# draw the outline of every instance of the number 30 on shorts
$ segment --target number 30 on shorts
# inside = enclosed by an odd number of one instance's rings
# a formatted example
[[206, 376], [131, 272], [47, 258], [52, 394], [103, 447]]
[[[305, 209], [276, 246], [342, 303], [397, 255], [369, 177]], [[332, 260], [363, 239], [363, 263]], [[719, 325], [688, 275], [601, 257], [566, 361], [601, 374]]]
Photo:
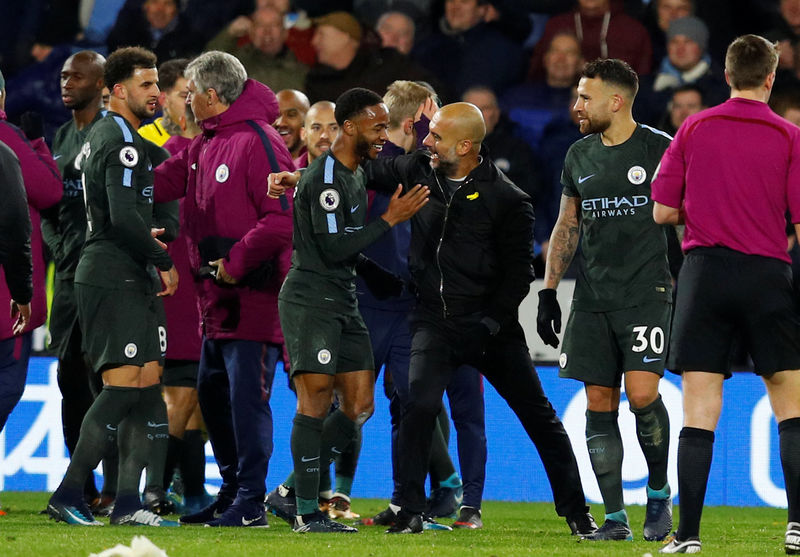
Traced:
[[159, 343], [160, 351], [165, 355], [167, 348], [167, 334], [166, 330], [164, 326], [159, 326], [158, 329]]
[[660, 327], [635, 326], [632, 330], [635, 335], [634, 343], [631, 348], [633, 352], [639, 353], [648, 350], [648, 346], [652, 352], [656, 354], [660, 354], [664, 351], [665, 337], [663, 329]]

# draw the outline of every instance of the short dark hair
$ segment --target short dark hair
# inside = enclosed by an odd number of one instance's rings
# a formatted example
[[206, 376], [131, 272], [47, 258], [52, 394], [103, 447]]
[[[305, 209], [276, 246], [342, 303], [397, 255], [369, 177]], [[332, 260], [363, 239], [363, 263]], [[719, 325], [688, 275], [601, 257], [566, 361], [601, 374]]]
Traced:
[[185, 70], [190, 60], [187, 58], [176, 58], [162, 63], [158, 69], [159, 83], [159, 88], [164, 91], [171, 90], [179, 78], [184, 77]]
[[382, 97], [375, 92], [371, 90], [363, 88], [353, 88], [346, 91], [339, 96], [335, 103], [335, 118], [339, 126], [343, 126], [346, 120], [351, 120], [361, 113], [365, 108], [383, 103]]
[[581, 76], [589, 79], [598, 78], [607, 83], [616, 85], [626, 89], [629, 93], [631, 98], [635, 98], [639, 88], [639, 83], [638, 76], [628, 63], [619, 59], [598, 59], [588, 62], [584, 67]]
[[728, 47], [725, 60], [725, 69], [728, 74], [732, 88], [738, 90], [756, 89], [762, 85], [769, 74], [776, 70], [779, 56], [778, 43], [772, 43], [759, 35], [748, 34], [736, 38]]
[[106, 86], [111, 90], [115, 85], [132, 77], [136, 69], [147, 69], [156, 68], [157, 58], [153, 52], [142, 47], [134, 46], [136, 47], [125, 47], [115, 50], [107, 59], [104, 72], [104, 78]]
[[675, 88], [672, 92], [672, 97], [679, 93], [686, 92], [693, 92], [697, 93], [700, 97], [702, 105], [706, 107], [706, 94], [704, 90], [699, 86], [693, 83], [687, 83]]

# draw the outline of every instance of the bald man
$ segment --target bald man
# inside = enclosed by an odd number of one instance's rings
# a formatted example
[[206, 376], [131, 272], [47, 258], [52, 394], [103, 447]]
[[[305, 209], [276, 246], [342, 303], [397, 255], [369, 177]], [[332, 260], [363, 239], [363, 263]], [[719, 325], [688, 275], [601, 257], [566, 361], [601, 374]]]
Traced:
[[308, 151], [295, 159], [295, 168], [303, 168], [309, 166], [314, 160], [325, 152], [329, 150], [339, 131], [339, 127], [335, 117], [335, 103], [328, 101], [319, 101], [310, 107], [306, 113], [304, 125], [300, 130], [300, 138]]
[[306, 148], [300, 137], [300, 132], [310, 105], [308, 97], [301, 91], [293, 89], [280, 90], [276, 95], [279, 105], [280, 116], [272, 125], [278, 131], [285, 143], [293, 159], [297, 159], [306, 152]]
[[530, 198], [503, 175], [480, 147], [487, 131], [482, 114], [476, 106], [462, 102], [445, 106], [435, 113], [424, 143], [429, 152], [420, 151], [393, 159], [369, 161], [367, 168], [368, 181], [377, 189], [389, 191], [400, 182], [407, 189], [418, 183], [430, 186], [430, 202], [413, 217], [409, 264], [419, 303], [410, 316], [412, 339], [408, 405], [399, 429], [399, 479], [400, 489], [389, 507], [398, 514], [388, 533], [415, 533], [423, 531], [422, 514], [426, 507], [424, 486], [431, 445], [432, 433], [444, 391], [459, 366], [466, 364], [478, 369], [512, 408], [539, 452], [550, 480], [558, 515], [565, 516], [573, 533], [586, 535], [597, 528], [586, 504], [576, 462], [567, 434], [544, 393], [532, 364], [517, 311], [533, 280], [532, 253], [533, 210]]
[[[89, 381], [95, 382], [95, 391], [99, 392], [103, 385], [85, 361], [82, 346], [83, 333], [78, 325], [73, 280], [80, 253], [85, 240], [87, 224], [81, 175], [75, 164], [90, 128], [105, 115], [102, 99], [105, 58], [94, 51], [85, 50], [70, 56], [63, 65], [60, 76], [61, 93], [64, 106], [72, 111], [72, 118], [57, 130], [53, 143], [53, 155], [62, 176], [63, 190], [61, 201], [54, 209], [42, 213], [42, 233], [55, 261], [55, 281], [50, 321], [51, 349], [58, 359], [58, 381], [62, 396], [62, 424], [65, 443], [71, 455], [74, 451], [84, 416], [94, 400]], [[89, 476], [85, 490], [85, 498], [102, 516], [113, 501], [117, 482], [107, 481], [103, 491], [102, 504], [98, 506], [99, 500], [93, 477]], [[104, 466], [104, 474], [116, 479], [115, 466]]]

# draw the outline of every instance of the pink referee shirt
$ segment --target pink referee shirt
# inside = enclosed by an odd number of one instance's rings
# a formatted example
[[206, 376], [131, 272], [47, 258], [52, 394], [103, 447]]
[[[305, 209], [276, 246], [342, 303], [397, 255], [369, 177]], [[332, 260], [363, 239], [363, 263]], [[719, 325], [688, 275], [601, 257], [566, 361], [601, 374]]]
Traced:
[[682, 246], [684, 253], [696, 247], [723, 246], [743, 253], [771, 257], [790, 262], [785, 231], [785, 215], [788, 210], [793, 223], [800, 222], [800, 128], [778, 116], [763, 102], [738, 98], [733, 98], [722, 104], [690, 116], [680, 128], [662, 158], [660, 168], [652, 184], [652, 200], [673, 208], [684, 207], [686, 227]]

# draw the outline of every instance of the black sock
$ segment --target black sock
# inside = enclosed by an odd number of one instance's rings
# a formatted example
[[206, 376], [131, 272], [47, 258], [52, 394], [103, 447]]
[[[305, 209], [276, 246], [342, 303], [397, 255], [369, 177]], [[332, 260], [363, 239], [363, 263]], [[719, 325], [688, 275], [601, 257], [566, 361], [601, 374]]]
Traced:
[[362, 437], [361, 428], [357, 428], [356, 434], [348, 447], [339, 457], [335, 459], [335, 466], [336, 484], [335, 491], [349, 496], [356, 470], [361, 449], [362, 441]]
[[358, 431], [358, 429], [354, 421], [348, 418], [339, 408], [326, 417], [323, 423], [323, 427], [320, 442], [320, 446], [321, 466], [325, 467], [330, 471], [330, 464], [344, 452], [351, 444]]
[[297, 513], [302, 515], [317, 512], [320, 465], [320, 449], [323, 425], [323, 420], [300, 414], [295, 414], [291, 436], [291, 446], [294, 468], [294, 483], [297, 502]]
[[668, 413], [663, 403], [660, 394], [654, 402], [642, 408], [630, 407], [636, 418], [636, 427], [638, 440], [646, 460], [649, 472], [648, 486], [652, 489], [657, 491], [663, 489], [667, 483], [667, 472], [670, 434], [670, 426]]
[[105, 456], [102, 461], [103, 469], [103, 485], [101, 494], [114, 498], [117, 492], [119, 471], [119, 453], [117, 436], [115, 434], [113, 437], [109, 436], [106, 446]]
[[449, 439], [449, 417], [443, 405], [440, 412], [437, 416], [437, 420], [434, 428], [433, 433], [429, 463], [429, 470], [431, 485], [431, 489], [435, 489], [439, 487], [441, 482], [452, 476], [455, 472], [455, 468], [449, 453], [448, 443]]
[[623, 447], [618, 424], [618, 411], [608, 412], [597, 412], [586, 410], [586, 441], [593, 470], [599, 486], [607, 515], [623, 510], [624, 506], [622, 487], [621, 469], [623, 457]]
[[678, 540], [684, 541], [690, 537], [698, 537], [702, 510], [713, 453], [714, 432], [702, 429], [684, 426], [680, 433], [678, 451], [678, 474], [680, 507], [680, 521], [676, 536]]
[[180, 466], [184, 487], [184, 496], [199, 496], [205, 494], [205, 447], [206, 441], [201, 430], [185, 430], [183, 441], [183, 451], [180, 456]]
[[147, 452], [146, 461], [147, 472], [146, 487], [161, 488], [165, 474], [166, 459], [169, 442], [167, 407], [163, 398], [160, 384], [142, 389], [141, 405], [146, 413], [145, 427], [147, 432], [145, 437], [149, 442], [144, 446]]
[[96, 467], [102, 458], [107, 439], [118, 427], [138, 401], [139, 397], [139, 389], [106, 386], [94, 402], [84, 418], [79, 439], [64, 478], [58, 492], [66, 495], [70, 499], [81, 496], [86, 478]]
[[800, 522], [800, 418], [791, 418], [781, 421], [778, 425], [780, 440], [780, 454], [786, 489], [788, 504], [788, 522]]
[[163, 485], [163, 489], [167, 490], [171, 484], [176, 467], [184, 450], [184, 440], [173, 435], [169, 435], [164, 468]]

